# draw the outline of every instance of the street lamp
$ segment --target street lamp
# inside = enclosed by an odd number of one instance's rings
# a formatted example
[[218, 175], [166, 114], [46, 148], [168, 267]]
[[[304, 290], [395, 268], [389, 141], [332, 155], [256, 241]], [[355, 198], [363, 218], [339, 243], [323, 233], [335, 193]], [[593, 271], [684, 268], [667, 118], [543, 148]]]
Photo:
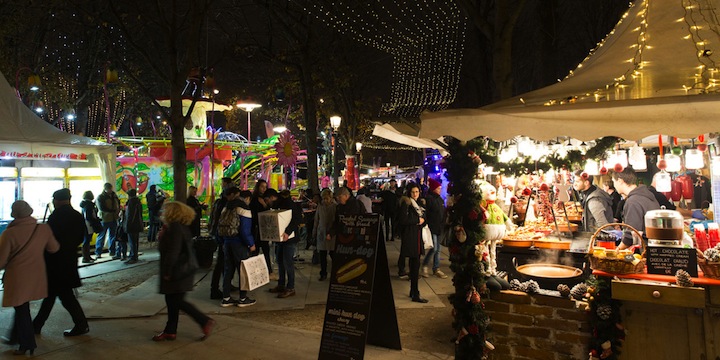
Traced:
[[362, 169], [362, 155], [361, 150], [363, 145], [361, 142], [357, 142], [355, 143], [356, 151], [358, 154], [358, 170], [357, 168], [358, 180]]
[[247, 137], [248, 142], [250, 143], [251, 139], [250, 135], [251, 125], [251, 113], [254, 109], [259, 108], [263, 105], [247, 101], [242, 101], [242, 100], [237, 102], [236, 106], [241, 109], [247, 112], [248, 116], [247, 125], [248, 126]]
[[330, 124], [332, 129], [331, 134], [331, 141], [332, 149], [331, 151], [333, 160], [332, 162], [333, 166], [332, 169], [333, 185], [336, 190], [339, 186], [339, 184], [337, 175], [336, 170], [338, 166], [337, 157], [335, 150], [336, 135], [335, 134], [341, 124], [342, 120], [341, 116], [330, 116]]

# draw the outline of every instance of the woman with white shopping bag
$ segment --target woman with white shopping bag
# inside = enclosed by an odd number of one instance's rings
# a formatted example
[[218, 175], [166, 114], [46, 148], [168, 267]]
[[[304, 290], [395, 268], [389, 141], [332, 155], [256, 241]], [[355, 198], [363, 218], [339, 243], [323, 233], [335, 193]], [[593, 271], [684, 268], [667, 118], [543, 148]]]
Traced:
[[[221, 302], [221, 307], [229, 307], [233, 306], [244, 307], [254, 305], [257, 301], [247, 296], [247, 290], [242, 290], [242, 277], [240, 273], [240, 263], [249, 258], [250, 252], [255, 251], [255, 242], [252, 233], [252, 214], [249, 206], [252, 193], [247, 190], [241, 190], [236, 187], [228, 188], [228, 201], [220, 215], [219, 224], [219, 234], [223, 239], [225, 257], [224, 261], [225, 267], [223, 277], [223, 298]], [[230, 297], [232, 274], [237, 270], [241, 283], [238, 300]], [[226, 229], [229, 225], [233, 229]]]
[[429, 301], [420, 297], [418, 282], [420, 262], [420, 256], [424, 254], [424, 245], [422, 237], [422, 229], [427, 226], [425, 216], [425, 209], [418, 204], [420, 196], [420, 189], [417, 184], [411, 183], [406, 188], [407, 196], [403, 196], [400, 201], [400, 208], [398, 214], [398, 225], [400, 226], [401, 242], [401, 257], [409, 257], [409, 262], [411, 287], [409, 296], [411, 297], [413, 302], [426, 303]]

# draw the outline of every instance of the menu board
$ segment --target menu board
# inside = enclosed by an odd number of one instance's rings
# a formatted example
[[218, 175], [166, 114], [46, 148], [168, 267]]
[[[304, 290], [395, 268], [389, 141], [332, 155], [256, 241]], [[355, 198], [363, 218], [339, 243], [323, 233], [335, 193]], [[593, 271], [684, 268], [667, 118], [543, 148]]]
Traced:
[[648, 246], [646, 255], [647, 259], [647, 273], [652, 274], [669, 275], [674, 276], [679, 269], [687, 271], [693, 278], [698, 276], [696, 249], [692, 248], [664, 247], [652, 246]]
[[397, 319], [391, 285], [386, 251], [384, 242], [378, 240], [380, 221], [379, 214], [365, 214], [363, 215], [340, 215], [341, 228], [336, 237], [336, 245], [331, 274], [319, 355], [319, 360], [340, 359], [364, 359], [365, 343], [401, 350]]

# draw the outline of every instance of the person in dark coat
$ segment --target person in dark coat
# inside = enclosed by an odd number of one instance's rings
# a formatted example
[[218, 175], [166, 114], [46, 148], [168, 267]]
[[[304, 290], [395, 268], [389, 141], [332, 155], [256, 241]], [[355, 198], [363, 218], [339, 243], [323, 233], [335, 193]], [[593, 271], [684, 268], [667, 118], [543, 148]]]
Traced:
[[385, 231], [385, 241], [393, 241], [395, 236], [397, 235], [397, 231], [395, 221], [398, 204], [398, 197], [395, 192], [397, 189], [397, 183], [395, 179], [391, 179], [384, 187], [383, 191], [380, 192], [379, 197], [382, 198], [382, 208]]
[[139, 244], [139, 233], [143, 230], [142, 205], [135, 189], [130, 189], [127, 193], [129, 197], [125, 207], [123, 226], [128, 238], [129, 252], [128, 259], [124, 264], [133, 264], [138, 262]]
[[410, 296], [413, 302], [427, 303], [429, 301], [420, 297], [418, 282], [420, 258], [424, 253], [424, 248], [421, 233], [422, 227], [426, 226], [425, 211], [418, 203], [420, 196], [420, 189], [418, 185], [410, 182], [406, 187], [408, 194], [400, 199], [400, 207], [398, 213], [398, 219], [399, 231], [401, 239], [401, 257], [409, 257], [410, 279], [411, 283]]
[[428, 267], [432, 259], [432, 274], [437, 277], [443, 279], [447, 278], [447, 275], [439, 269], [440, 263], [439, 255], [440, 251], [439, 237], [441, 236], [445, 221], [445, 212], [444, 201], [440, 195], [441, 189], [441, 183], [431, 178], [428, 179], [429, 187], [428, 192], [425, 198], [426, 204], [427, 223], [432, 234], [433, 242], [433, 248], [429, 250], [423, 261], [423, 269], [422, 276], [426, 278], [430, 276]]
[[187, 205], [194, 209], [196, 216], [190, 226], [191, 232], [194, 237], [200, 236], [201, 231], [200, 227], [202, 214], [202, 211], [207, 209], [207, 205], [200, 202], [197, 198], [197, 187], [191, 185], [188, 189], [188, 197], [186, 201]]
[[51, 228], [55, 237], [61, 246], [59, 252], [45, 255], [48, 281], [48, 296], [43, 300], [40, 308], [33, 322], [33, 327], [36, 334], [40, 334], [42, 328], [49, 316], [57, 298], [60, 298], [62, 304], [71, 316], [74, 324], [72, 329], [63, 331], [65, 336], [78, 336], [89, 332], [89, 326], [83, 310], [76, 298], [73, 289], [82, 286], [77, 268], [77, 248], [84, 240], [86, 228], [83, 216], [70, 205], [71, 194], [69, 189], [64, 188], [57, 191], [53, 194], [53, 204], [55, 209], [48, 219], [48, 224]]
[[98, 210], [94, 200], [94, 194], [90, 191], [85, 191], [83, 195], [83, 199], [80, 204], [87, 229], [85, 237], [82, 246], [82, 263], [92, 263], [96, 260], [90, 256], [90, 245], [96, 229], [93, 227], [93, 223], [102, 227], [100, 219], [98, 217]]
[[194, 272], [183, 274], [179, 273], [178, 265], [194, 258], [192, 239], [192, 235], [188, 226], [192, 223], [196, 211], [181, 202], [173, 201], [164, 204], [161, 219], [163, 226], [158, 236], [159, 240], [160, 264], [160, 293], [165, 295], [168, 317], [164, 331], [152, 337], [153, 341], [175, 340], [180, 310], [190, 316], [202, 329], [203, 335], [199, 340], [205, 340], [210, 334], [215, 325], [215, 321], [200, 311], [190, 303], [185, 300], [186, 293], [194, 288]]
[[232, 179], [228, 177], [222, 177], [221, 182], [222, 192], [219, 198], [213, 202], [210, 218], [209, 229], [210, 234], [214, 237], [218, 246], [218, 253], [212, 275], [211, 280], [211, 290], [210, 299], [217, 300], [223, 298], [223, 294], [219, 287], [220, 285], [220, 279], [223, 275], [225, 266], [224, 261], [224, 248], [223, 239], [218, 234], [218, 228], [220, 215], [228, 200], [227, 197], [227, 192], [233, 185]]
[[149, 228], [147, 237], [149, 242], [155, 242], [156, 240], [160, 225], [159, 213], [162, 205], [162, 200], [165, 200], [161, 196], [157, 191], [156, 185], [150, 185], [148, 193], [146, 195], [146, 203], [148, 208]]

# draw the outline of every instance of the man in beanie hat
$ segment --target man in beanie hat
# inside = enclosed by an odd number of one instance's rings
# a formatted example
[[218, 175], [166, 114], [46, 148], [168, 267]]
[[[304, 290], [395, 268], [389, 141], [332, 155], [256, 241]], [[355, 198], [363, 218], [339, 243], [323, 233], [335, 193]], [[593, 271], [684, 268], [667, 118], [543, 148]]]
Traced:
[[439, 268], [440, 263], [439, 256], [440, 252], [438, 239], [442, 232], [445, 220], [445, 213], [444, 200], [440, 197], [441, 189], [441, 183], [431, 178], [428, 181], [429, 186], [426, 198], [426, 216], [428, 225], [432, 234], [433, 244], [433, 248], [428, 251], [423, 261], [422, 276], [426, 278], [430, 276], [428, 267], [431, 257], [433, 260], [432, 271], [435, 276], [444, 279], [448, 277]]
[[86, 228], [84, 219], [81, 213], [75, 210], [70, 203], [71, 194], [69, 189], [65, 188], [56, 191], [53, 195], [53, 205], [55, 209], [49, 217], [48, 224], [51, 228], [55, 237], [60, 244], [60, 249], [57, 253], [45, 255], [46, 267], [48, 278], [48, 295], [43, 301], [37, 315], [33, 321], [33, 327], [36, 334], [40, 334], [42, 328], [48, 318], [58, 296], [63, 306], [71, 316], [75, 326], [71, 329], [63, 331], [65, 336], [77, 336], [89, 332], [88, 322], [82, 309], [74, 294], [73, 289], [81, 286], [80, 279], [77, 268], [77, 249], [84, 240]]

